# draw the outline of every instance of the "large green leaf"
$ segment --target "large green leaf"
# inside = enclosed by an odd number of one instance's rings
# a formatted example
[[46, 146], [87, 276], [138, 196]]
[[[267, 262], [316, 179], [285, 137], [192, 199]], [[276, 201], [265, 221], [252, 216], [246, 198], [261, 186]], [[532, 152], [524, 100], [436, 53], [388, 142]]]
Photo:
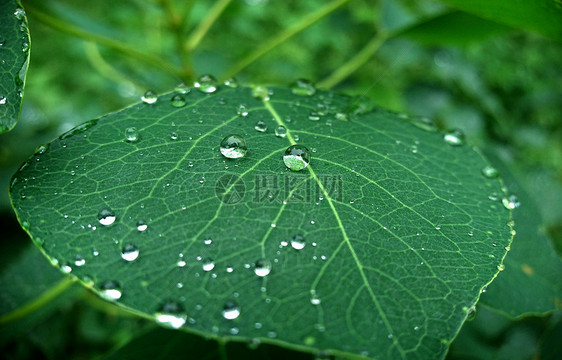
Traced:
[[461, 0], [440, 0], [462, 10], [482, 17], [491, 20], [500, 22], [515, 27], [535, 31], [558, 40], [562, 41], [562, 3], [558, 0], [475, 0], [471, 1]]
[[501, 172], [504, 180], [509, 189], [517, 195], [521, 206], [514, 211], [513, 216], [517, 233], [511, 246], [511, 250], [505, 260], [505, 271], [501, 273], [480, 300], [483, 304], [510, 316], [515, 317], [532, 314], [543, 314], [562, 308], [562, 261], [556, 252], [550, 240], [546, 237], [541, 228], [541, 217], [532, 197], [528, 195], [507, 166], [494, 157], [490, 156], [496, 166]]
[[25, 12], [18, 0], [2, 0], [0, 3], [0, 133], [11, 130], [15, 125], [19, 117], [23, 92], [23, 88], [28, 67], [30, 40]]
[[[287, 88], [273, 87], [270, 101], [263, 90], [259, 99], [251, 95], [264, 88], [224, 88], [211, 95], [194, 90], [183, 95], [186, 105], [174, 93], [161, 96], [155, 104], [142, 103], [81, 125], [39, 150], [12, 178], [11, 198], [21, 224], [51, 260], [87, 283], [102, 295], [119, 298], [116, 302], [148, 317], [169, 322], [188, 331], [242, 341], [254, 338], [304, 351], [328, 350], [340, 354], [360, 354], [367, 356], [429, 358], [444, 354], [485, 286], [495, 277], [511, 239], [507, 224], [511, 213], [487, 197], [502, 190], [500, 180], [483, 177], [480, 170], [487, 164], [480, 154], [461, 142], [454, 146], [425, 121], [411, 120], [377, 109], [366, 113], [365, 102], [321, 91], [312, 96], [295, 95]], [[288, 146], [297, 142], [311, 150], [311, 165], [300, 172], [289, 171], [281, 158]], [[227, 160], [218, 149], [222, 139], [229, 134], [241, 134], [249, 144], [246, 156]], [[291, 244], [296, 235], [304, 239]]]

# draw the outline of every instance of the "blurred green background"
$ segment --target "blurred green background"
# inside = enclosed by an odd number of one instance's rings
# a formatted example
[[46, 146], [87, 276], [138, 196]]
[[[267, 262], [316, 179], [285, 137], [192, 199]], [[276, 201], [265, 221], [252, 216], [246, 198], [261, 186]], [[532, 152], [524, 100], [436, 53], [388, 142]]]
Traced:
[[[160, 92], [171, 90], [181, 81], [190, 82], [200, 74], [211, 73], [220, 78], [252, 51], [328, 3], [324, 0], [232, 0], [193, 51], [178, 51], [178, 44], [185, 44], [217, 1], [112, 0], [23, 1], [27, 11], [32, 41], [31, 57], [20, 121], [13, 131], [0, 136], [0, 209], [2, 232], [0, 275], [0, 315], [7, 314], [50, 290], [54, 299], [22, 319], [0, 324], [0, 349], [3, 358], [68, 358], [75, 359], [104, 357], [137, 337], [141, 337], [112, 356], [118, 358], [137, 357], [173, 357], [180, 347], [172, 345], [162, 354], [162, 341], [170, 339], [195, 358], [216, 358], [225, 350], [231, 358], [264, 358], [307, 357], [264, 345], [253, 351], [237, 344], [222, 347], [213, 342], [164, 330], [154, 330], [154, 325], [107, 304], [83, 288], [69, 283], [34, 247], [19, 226], [10, 205], [7, 190], [11, 176], [35, 148], [80, 123], [136, 102], [147, 88]], [[388, 0], [384, 1], [354, 0], [310, 26], [236, 74], [239, 82], [287, 84], [300, 77], [321, 83], [382, 34], [390, 34], [409, 26], [414, 28], [405, 35], [391, 37], [359, 67], [332, 88], [338, 92], [369, 97], [378, 105], [399, 112], [432, 118], [442, 129], [463, 128], [469, 141], [503, 164], [538, 207], [543, 226], [540, 230], [551, 239], [560, 254], [562, 244], [562, 44], [538, 34], [460, 15], [438, 1]], [[514, 320], [480, 307], [474, 320], [466, 324], [448, 355], [451, 359], [508, 359], [557, 358], [562, 352], [559, 340], [562, 336], [561, 313]], [[174, 75], [140, 56], [130, 56], [98, 40], [101, 36], [173, 64], [180, 70]], [[95, 36], [76, 36], [59, 28], [78, 28]], [[447, 13], [452, 17], [430, 24], [426, 20]], [[416, 30], [416, 24], [431, 25]]]

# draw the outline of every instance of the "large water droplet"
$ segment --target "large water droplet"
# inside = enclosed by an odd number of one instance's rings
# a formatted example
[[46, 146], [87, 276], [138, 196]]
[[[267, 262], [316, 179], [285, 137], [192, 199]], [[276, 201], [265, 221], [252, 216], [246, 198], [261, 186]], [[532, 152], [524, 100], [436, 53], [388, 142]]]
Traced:
[[130, 262], [135, 260], [137, 259], [139, 255], [139, 251], [137, 247], [136, 246], [131, 244], [126, 244], [123, 248], [121, 252], [121, 256], [123, 260]]
[[465, 141], [465, 137], [464, 133], [460, 130], [459, 129], [455, 129], [444, 134], [444, 141], [448, 144], [454, 146], [458, 146], [463, 145]]
[[175, 302], [170, 301], [163, 304], [158, 310], [155, 314], [155, 317], [158, 322], [167, 326], [177, 329], [184, 325], [187, 319], [187, 316], [182, 306]]
[[295, 235], [291, 240], [291, 245], [294, 249], [298, 250], [302, 250], [305, 247], [306, 243], [303, 236], [299, 235]]
[[499, 173], [497, 169], [491, 166], [485, 166], [481, 171], [483, 176], [484, 176], [487, 178], [497, 178], [499, 175]]
[[215, 266], [215, 264], [213, 260], [209, 258], [207, 258], [203, 260], [202, 269], [207, 272], [213, 270]]
[[510, 195], [502, 198], [502, 203], [506, 209], [511, 210], [512, 210], [520, 206], [520, 203], [516, 195]]
[[223, 156], [233, 159], [243, 157], [246, 153], [248, 149], [245, 139], [241, 135], [232, 134], [227, 136], [221, 141], [220, 146], [220, 150]]
[[183, 107], [186, 105], [186, 101], [184, 97], [181, 95], [175, 95], [171, 98], [171, 102], [172, 106], [177, 107]]
[[207, 94], [214, 93], [217, 89], [218, 84], [216, 78], [211, 75], [207, 74], [204, 74], [206, 75], [202, 75], [194, 84], [195, 89], [196, 88], [200, 91]]
[[257, 276], [264, 277], [268, 275], [271, 271], [272, 266], [270, 261], [264, 259], [260, 259], [255, 262], [254, 272]]
[[260, 120], [256, 122], [254, 126], [254, 129], [259, 132], [266, 132], [267, 130], [267, 124], [263, 121]]
[[283, 157], [284, 164], [291, 170], [296, 171], [301, 171], [309, 165], [310, 161], [310, 153], [308, 149], [304, 146], [300, 145], [293, 145], [288, 147]]
[[316, 93], [316, 89], [312, 83], [308, 80], [302, 79], [298, 79], [295, 83], [291, 85], [291, 90], [293, 94], [300, 96], [311, 96], [315, 94]]
[[285, 137], [287, 133], [287, 129], [283, 126], [278, 126], [275, 130], [275, 135], [278, 137], [284, 138]]
[[111, 225], [115, 222], [116, 218], [114, 211], [108, 208], [103, 208], [105, 209], [100, 210], [98, 214], [98, 219], [101, 225], [107, 226]]
[[240, 308], [237, 303], [231, 300], [229, 300], [224, 304], [222, 314], [225, 319], [229, 320], [233, 320], [239, 317], [240, 313]]
[[157, 93], [151, 90], [147, 90], [141, 98], [142, 101], [147, 104], [151, 104], [155, 103], [158, 99], [158, 97]]
[[125, 141], [130, 142], [134, 142], [138, 141], [140, 137], [139, 133], [136, 128], [132, 127], [125, 129]]
[[100, 287], [100, 295], [104, 298], [108, 300], [117, 300], [121, 298], [122, 294], [122, 290], [121, 286], [117, 281], [113, 281], [109, 280], [102, 283]]

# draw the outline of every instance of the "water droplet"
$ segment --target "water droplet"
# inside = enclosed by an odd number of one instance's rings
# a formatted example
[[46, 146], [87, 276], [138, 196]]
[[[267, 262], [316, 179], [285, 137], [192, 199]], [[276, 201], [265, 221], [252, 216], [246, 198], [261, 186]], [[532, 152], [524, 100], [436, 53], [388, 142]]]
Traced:
[[221, 141], [220, 146], [220, 150], [223, 156], [233, 159], [238, 158], [244, 157], [246, 153], [248, 148], [245, 140], [241, 135], [232, 134], [227, 136]]
[[463, 145], [465, 141], [465, 137], [464, 133], [460, 130], [459, 129], [455, 129], [444, 134], [444, 141], [448, 144], [454, 146], [458, 146]]
[[22, 52], [27, 52], [29, 49], [29, 43], [27, 42], [23, 42], [22, 45]]
[[233, 77], [230, 78], [224, 81], [224, 85], [231, 88], [237, 88], [239, 85], [237, 79]]
[[109, 280], [111, 281], [104, 281], [100, 287], [100, 295], [104, 298], [108, 300], [117, 300], [121, 298], [122, 294], [122, 290], [121, 286], [118, 282]]
[[158, 322], [167, 326], [177, 329], [184, 325], [187, 319], [187, 316], [182, 306], [175, 302], [166, 302], [161, 306], [155, 314], [155, 317]]
[[116, 219], [115, 213], [111, 209], [107, 208], [103, 208], [105, 209], [100, 210], [98, 214], [98, 219], [101, 225], [108, 226], [114, 223]]
[[291, 90], [293, 94], [300, 96], [311, 96], [315, 94], [316, 93], [316, 89], [312, 83], [308, 80], [304, 79], [298, 79], [295, 83], [291, 85]]
[[500, 272], [501, 271], [505, 270], [505, 265], [503, 264], [501, 264], [497, 266], [497, 268]]
[[215, 266], [215, 264], [213, 260], [209, 258], [205, 258], [207, 259], [203, 260], [202, 269], [207, 272], [213, 270]]
[[208, 238], [204, 240], [204, 244], [207, 245], [213, 244], [211, 243], [213, 242], [211, 238]]
[[291, 245], [294, 249], [298, 250], [302, 250], [305, 247], [306, 243], [303, 236], [299, 235], [295, 235], [291, 240]]
[[434, 122], [430, 119], [426, 117], [421, 116], [417, 116], [410, 119], [412, 124], [419, 128], [423, 130], [434, 132], [438, 130], [438, 129]]
[[312, 121], [319, 121], [321, 117], [317, 112], [313, 111], [312, 110], [308, 116], [308, 119]]
[[520, 203], [516, 195], [510, 195], [508, 196], [507, 196], [502, 199], [502, 203], [506, 209], [511, 210], [512, 210], [519, 207], [520, 205]]
[[264, 86], [255, 86], [252, 90], [252, 96], [255, 98], [261, 99], [263, 101], [269, 101], [270, 99], [270, 93], [268, 89]]
[[183, 107], [186, 105], [186, 101], [184, 97], [181, 95], [175, 95], [171, 98], [171, 102], [172, 106], [177, 107]]
[[272, 266], [270, 261], [264, 259], [260, 259], [255, 262], [254, 271], [254, 273], [258, 276], [263, 277], [268, 276], [271, 271]]
[[17, 8], [14, 13], [15, 17], [19, 20], [23, 20], [26, 15], [26, 12], [22, 9], [21, 8]]
[[190, 93], [191, 91], [191, 89], [185, 83], [181, 83], [177, 85], [174, 90], [179, 93], [182, 94], [186, 95]]
[[227, 266], [226, 271], [226, 272], [231, 273], [235, 270], [234, 269], [232, 266]]
[[321, 302], [320, 298], [317, 295], [314, 289], [310, 291], [311, 294], [310, 301], [312, 305], [319, 305]]
[[240, 313], [240, 308], [237, 303], [231, 300], [229, 300], [224, 303], [222, 314], [225, 319], [229, 320], [233, 320], [239, 317]]
[[136, 128], [132, 127], [125, 129], [125, 141], [130, 142], [134, 142], [138, 141], [140, 137], [139, 134], [139, 133]]
[[259, 132], [266, 132], [267, 130], [267, 124], [263, 121], [260, 120], [256, 122], [254, 126], [254, 129]]
[[76, 253], [74, 262], [75, 266], [80, 267], [84, 265], [86, 261], [85, 260], [83, 256], [79, 254], [77, 254]]
[[60, 270], [61, 268], [62, 272], [67, 273], [67, 274], [72, 272], [72, 269], [70, 265], [65, 263], [66, 264], [62, 264]]
[[500, 175], [499, 174], [498, 170], [491, 166], [485, 166], [481, 171], [482, 175], [489, 179], [496, 178]]
[[239, 116], [246, 117], [249, 113], [247, 108], [246, 105], [242, 104], [240, 104], [238, 108], [237, 113]]
[[287, 133], [287, 129], [283, 126], [278, 126], [275, 130], [275, 135], [278, 137], [284, 138], [285, 137]]
[[158, 99], [158, 97], [157, 93], [151, 90], [147, 90], [141, 98], [142, 101], [147, 104], [151, 104], [155, 103]]
[[217, 89], [218, 84], [216, 78], [211, 75], [207, 74], [204, 74], [206, 75], [202, 75], [194, 84], [195, 89], [196, 88], [200, 91], [207, 94], [214, 93]]
[[136, 246], [131, 244], [127, 244], [122, 248], [121, 255], [122, 259], [129, 262], [133, 261], [137, 259], [139, 255], [139, 251], [137, 247]]
[[309, 165], [310, 161], [310, 154], [309, 150], [305, 147], [301, 145], [292, 145], [286, 149], [283, 159], [284, 163], [290, 170], [297, 171], [301, 171]]
[[142, 220], [138, 220], [136, 226], [138, 231], [141, 232], [145, 231], [146, 230], [148, 226], [146, 222]]
[[0, 96], [0, 105], [2, 105], [6, 104], [7, 100], [7, 98], [3, 96]]

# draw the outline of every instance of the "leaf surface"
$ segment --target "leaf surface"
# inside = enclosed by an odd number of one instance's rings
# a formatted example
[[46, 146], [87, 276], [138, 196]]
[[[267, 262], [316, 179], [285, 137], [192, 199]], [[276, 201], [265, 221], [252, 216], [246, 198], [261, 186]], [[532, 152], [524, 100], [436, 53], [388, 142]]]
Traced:
[[[251, 87], [222, 88], [212, 95], [193, 90], [183, 96], [188, 105], [172, 107], [173, 94], [162, 95], [154, 104], [141, 103], [81, 125], [41, 149], [23, 165], [11, 181], [11, 198], [21, 224], [52, 260], [108, 297], [119, 298], [116, 302], [146, 316], [192, 332], [242, 341], [252, 339], [309, 352], [324, 350], [337, 354], [391, 358], [426, 358], [444, 354], [486, 284], [492, 280], [512, 238], [506, 225], [511, 213], [487, 196], [502, 189], [499, 179], [485, 179], [480, 172], [487, 162], [468, 145], [452, 146], [444, 142], [443, 135], [424, 123], [406, 119], [377, 108], [367, 112], [363, 101], [318, 90], [314, 96], [296, 96], [286, 87], [272, 87], [271, 101], [253, 98]], [[288, 146], [297, 143], [310, 149], [310, 166], [299, 172], [288, 171], [282, 159]], [[249, 149], [244, 157], [230, 160], [222, 156], [218, 146], [229, 133], [243, 136]]]
[[537, 0], [533, 1], [521, 0], [477, 0], [473, 1], [457, 0], [440, 0], [459, 9], [476, 15], [486, 19], [497, 21], [515, 27], [534, 31], [558, 40], [562, 41], [562, 3], [558, 0]]
[[19, 117], [23, 93], [23, 88], [28, 66], [30, 41], [25, 12], [19, 1], [13, 0], [0, 2], [0, 133], [11, 130], [15, 125]]

